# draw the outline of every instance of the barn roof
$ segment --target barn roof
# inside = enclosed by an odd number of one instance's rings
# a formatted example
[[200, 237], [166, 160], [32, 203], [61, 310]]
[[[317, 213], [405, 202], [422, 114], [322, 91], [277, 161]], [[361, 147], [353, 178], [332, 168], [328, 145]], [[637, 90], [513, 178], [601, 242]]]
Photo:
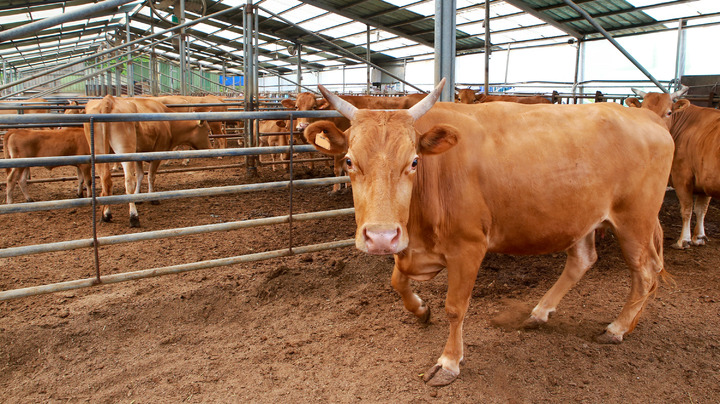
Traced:
[[[408, 60], [433, 59], [435, 2], [428, 0], [252, 0], [259, 11], [258, 23], [259, 63], [262, 72], [285, 73], [296, 71], [298, 44], [303, 50], [300, 55], [303, 68], [320, 70], [336, 66], [360, 64], [367, 54], [368, 36], [370, 41], [371, 61], [380, 65]], [[181, 0], [136, 0], [104, 13], [36, 31], [0, 43], [0, 61], [17, 71], [37, 70], [93, 54], [126, 39], [125, 27], [128, 16], [132, 40], [174, 26], [173, 10]], [[496, 49], [548, 46], [576, 39], [590, 40], [602, 38], [598, 30], [563, 0], [491, 0], [490, 5], [491, 44]], [[720, 24], [720, 8], [715, 0], [573, 0], [603, 28], [615, 37], [677, 28], [681, 18], [689, 25]], [[191, 61], [215, 70], [242, 71], [243, 45], [243, 12], [239, 9], [211, 18], [187, 29]], [[25, 1], [9, 0], [0, 5], [0, 33], [46, 18], [94, 4], [94, 0], [33, 0]], [[457, 0], [456, 39], [457, 55], [485, 52], [485, 0]], [[191, 20], [244, 4], [246, 0], [186, 0], [187, 19]], [[169, 58], [178, 58], [178, 49], [170, 40], [155, 46], [156, 52]], [[155, 13], [149, 6], [152, 2]]]

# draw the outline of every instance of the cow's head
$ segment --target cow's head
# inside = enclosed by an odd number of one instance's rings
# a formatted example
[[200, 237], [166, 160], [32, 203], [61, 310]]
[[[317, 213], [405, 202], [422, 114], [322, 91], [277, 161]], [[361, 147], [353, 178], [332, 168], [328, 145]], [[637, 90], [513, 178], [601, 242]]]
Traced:
[[[287, 109], [293, 109], [299, 111], [322, 110], [328, 109], [331, 105], [325, 99], [316, 97], [313, 93], [308, 92], [299, 93], [296, 100], [284, 99], [280, 103]], [[310, 124], [310, 118], [296, 118], [296, 129], [302, 131]]]
[[[210, 143], [210, 136], [212, 133], [211, 127], [208, 121], [204, 120], [197, 120], [195, 121], [189, 121], [193, 123], [188, 126], [190, 130], [188, 134], [187, 144], [191, 146], [196, 149], [211, 149], [212, 147]], [[173, 134], [174, 136], [177, 134]]]
[[448, 125], [437, 125], [425, 133], [419, 133], [414, 126], [414, 122], [430, 110], [437, 100], [445, 82], [444, 78], [433, 92], [408, 110], [371, 110], [359, 109], [318, 85], [328, 102], [351, 122], [350, 128], [343, 133], [330, 121], [315, 122], [305, 129], [305, 138], [321, 152], [333, 155], [344, 155], [344, 167], [351, 179], [357, 226], [356, 248], [372, 254], [394, 254], [403, 251], [409, 243], [407, 228], [412, 192], [416, 174], [421, 167], [421, 156], [441, 153], [456, 145], [458, 138], [457, 130]]
[[457, 91], [459, 92], [456, 95], [456, 101], [460, 103], [468, 104], [472, 104], [475, 103], [476, 99], [476, 94], [474, 90], [470, 89], [462, 89]]
[[662, 118], [668, 128], [670, 127], [673, 103], [679, 99], [683, 95], [687, 92], [689, 88], [685, 86], [681, 86], [679, 90], [670, 94], [664, 93], [660, 93], [650, 92], [648, 93], [632, 87], [632, 91], [638, 96], [643, 98], [642, 103], [638, 98], [630, 97], [625, 100], [626, 105], [630, 107], [641, 108], [645, 108], [655, 113]]

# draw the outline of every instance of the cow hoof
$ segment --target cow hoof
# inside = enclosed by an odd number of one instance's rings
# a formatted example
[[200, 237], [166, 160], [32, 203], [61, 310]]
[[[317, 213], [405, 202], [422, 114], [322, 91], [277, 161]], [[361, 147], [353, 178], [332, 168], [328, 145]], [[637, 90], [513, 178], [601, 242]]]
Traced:
[[149, 203], [152, 205], [160, 205], [160, 201], [154, 200]]
[[35, 202], [36, 201], [32, 198], [28, 198], [25, 200], [29, 203]]
[[672, 248], [674, 249], [681, 250], [688, 249], [690, 246], [690, 242], [687, 240], [681, 240], [683, 241], [679, 241], [671, 245]]
[[421, 324], [429, 324], [430, 322], [431, 316], [431, 312], [430, 307], [423, 304], [420, 309], [424, 308], [426, 309], [424, 313], [419, 316], [418, 317], [418, 322]]
[[455, 381], [458, 375], [451, 371], [444, 369], [441, 365], [437, 364], [432, 367], [425, 373], [423, 377], [423, 381], [429, 386], [434, 387], [440, 387], [448, 385]]
[[130, 227], [131, 227], [135, 228], [140, 227], [140, 221], [138, 216], [131, 216], [130, 219]]
[[612, 334], [607, 331], [606, 331], [601, 334], [595, 337], [595, 341], [602, 344], [618, 344], [622, 343], [623, 338], [622, 335], [616, 335]]
[[700, 246], [705, 245], [708, 240], [707, 236], [703, 236], [705, 235], [695, 238], [692, 242], [692, 245], [696, 246]]
[[536, 317], [532, 316], [531, 316], [525, 320], [522, 324], [522, 328], [527, 329], [536, 329], [540, 327], [542, 325], [546, 323], [547, 322], [543, 321]]
[[100, 219], [104, 222], [111, 222], [112, 220], [112, 214], [109, 213], [107, 214], [102, 215], [102, 219]]

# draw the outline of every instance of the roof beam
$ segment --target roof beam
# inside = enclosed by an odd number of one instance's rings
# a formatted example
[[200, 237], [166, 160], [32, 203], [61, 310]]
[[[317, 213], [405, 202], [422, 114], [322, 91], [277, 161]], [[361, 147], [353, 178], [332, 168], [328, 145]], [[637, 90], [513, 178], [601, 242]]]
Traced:
[[505, 0], [505, 2], [523, 11], [564, 32], [571, 36], [575, 37], [579, 40], [583, 38], [584, 35], [572, 28], [555, 20], [540, 12], [530, 6], [522, 0]]
[[365, 18], [360, 16], [331, 6], [320, 0], [298, 0], [304, 3], [311, 5], [356, 21], [365, 24], [413, 41], [427, 46], [432, 48], [435, 46], [430, 42], [419, 38], [385, 25], [379, 24], [371, 19]]

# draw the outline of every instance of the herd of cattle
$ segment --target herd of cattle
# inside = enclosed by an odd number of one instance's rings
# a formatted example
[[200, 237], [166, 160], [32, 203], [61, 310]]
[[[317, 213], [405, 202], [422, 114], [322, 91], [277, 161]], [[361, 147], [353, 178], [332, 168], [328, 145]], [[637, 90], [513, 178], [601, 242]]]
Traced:
[[[486, 253], [539, 254], [566, 251], [568, 261], [559, 279], [534, 308], [524, 326], [535, 327], [546, 322], [564, 296], [596, 260], [595, 231], [613, 229], [631, 273], [631, 291], [619, 315], [598, 338], [598, 342], [619, 343], [635, 327], [647, 301], [664, 272], [662, 232], [658, 216], [668, 183], [675, 189], [681, 205], [683, 231], [673, 247], [682, 248], [706, 243], [703, 221], [711, 197], [720, 195], [720, 110], [697, 107], [682, 98], [686, 87], [672, 94], [635, 92], [640, 98], [627, 98], [627, 107], [614, 103], [557, 106], [544, 97], [510, 97], [477, 95], [472, 90], [459, 90], [455, 103], [437, 102], [444, 80], [430, 93], [399, 97], [339, 96], [318, 85], [323, 98], [307, 92], [281, 102], [285, 108], [299, 111], [335, 109], [344, 117], [331, 119], [297, 118], [295, 131], [305, 134], [292, 141], [312, 144], [320, 152], [334, 157], [335, 175], [347, 172], [351, 180], [357, 225], [356, 248], [371, 254], [395, 254], [392, 285], [402, 298], [405, 307], [422, 321], [429, 321], [430, 309], [410, 288], [409, 280], [428, 280], [446, 268], [449, 282], [445, 309], [450, 326], [449, 340], [436, 364], [424, 374], [425, 381], [434, 387], [449, 384], [458, 377], [463, 356], [462, 325], [479, 267]], [[82, 129], [10, 130], [3, 136], [5, 158], [88, 154], [90, 130], [95, 134], [95, 153], [168, 151], [183, 144], [197, 149], [210, 148], [209, 133], [223, 133], [222, 122], [186, 121], [158, 121], [85, 124]], [[124, 98], [109, 96], [85, 104], [86, 114], [189, 111], [217, 111], [216, 107], [183, 107], [178, 104], [221, 104], [219, 97], [152, 97]], [[138, 193], [143, 176], [142, 163], [123, 162], [126, 193]], [[18, 182], [27, 200], [28, 169], [8, 169], [7, 202], [12, 203], [13, 183]], [[262, 121], [260, 132], [285, 132], [289, 127], [289, 121]], [[107, 165], [99, 165], [102, 195], [111, 195], [112, 186]], [[78, 196], [89, 183], [89, 167], [79, 166]], [[267, 145], [288, 145], [287, 134], [262, 137]], [[151, 193], [159, 160], [150, 164], [148, 189]], [[131, 226], [140, 225], [136, 207], [130, 204]], [[102, 219], [111, 220], [110, 208], [105, 205]], [[690, 221], [693, 210], [698, 218], [692, 233]]]

